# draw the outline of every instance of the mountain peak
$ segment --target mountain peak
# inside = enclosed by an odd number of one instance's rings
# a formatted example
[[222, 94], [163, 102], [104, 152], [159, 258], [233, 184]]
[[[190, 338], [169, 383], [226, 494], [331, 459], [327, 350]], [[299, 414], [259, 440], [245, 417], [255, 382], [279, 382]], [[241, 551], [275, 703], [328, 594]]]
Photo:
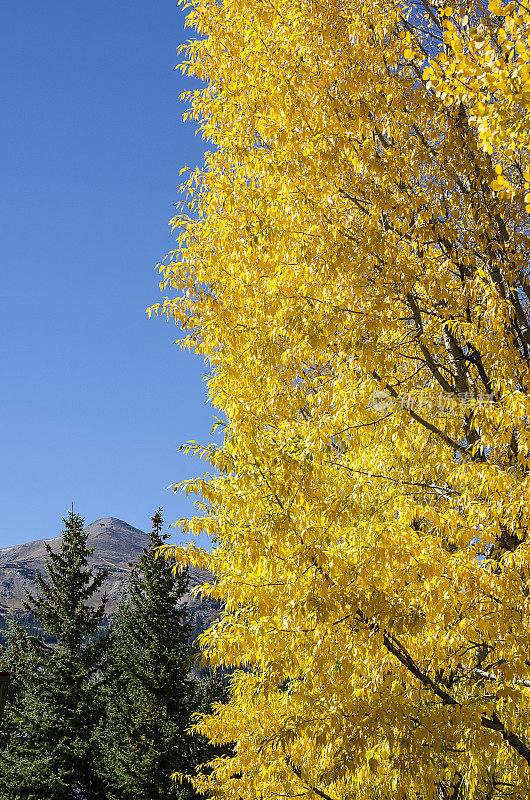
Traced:
[[118, 518], [114, 517], [106, 517], [104, 518], [100, 518], [89, 524], [86, 528], [91, 528], [97, 526], [107, 527], [112, 528], [116, 527], [123, 528], [136, 531], [140, 530], [126, 522]]
[[146, 533], [124, 521], [114, 517], [107, 517], [96, 520], [85, 526], [85, 530], [89, 533], [89, 537], [103, 532], [109, 536], [119, 534], [146, 537]]
[[[130, 569], [130, 563], [135, 563], [148, 542], [148, 534], [113, 516], [96, 520], [85, 527], [88, 547], [94, 548], [94, 552], [89, 561], [94, 566], [107, 569], [108, 575], [102, 587], [101, 594], [106, 591], [109, 597], [109, 613], [115, 609], [123, 584], [127, 580]], [[45, 578], [48, 555], [46, 544], [55, 552], [60, 548], [62, 536], [46, 540], [42, 539], [0, 550], [0, 604], [12, 608], [21, 608], [24, 600], [26, 591], [35, 592], [36, 587], [35, 574], [39, 571]]]
[[[104, 517], [84, 526], [87, 533], [87, 545], [95, 550], [89, 561], [92, 566], [107, 569], [107, 576], [98, 595], [92, 599], [96, 604], [104, 592], [110, 599], [105, 609], [108, 614], [114, 613], [124, 587], [127, 583], [132, 563], [136, 562], [148, 542], [148, 534], [116, 517]], [[42, 539], [0, 550], [0, 612], [22, 610], [26, 592], [39, 593], [35, 575], [38, 571], [46, 579], [46, 563], [49, 557], [45, 542], [54, 552], [60, 548], [62, 536], [51, 539]], [[193, 620], [194, 628], [202, 632], [220, 612], [220, 605], [218, 601], [193, 597], [190, 591], [184, 598]], [[189, 571], [190, 588], [214, 580], [213, 576], [205, 570], [191, 567]]]

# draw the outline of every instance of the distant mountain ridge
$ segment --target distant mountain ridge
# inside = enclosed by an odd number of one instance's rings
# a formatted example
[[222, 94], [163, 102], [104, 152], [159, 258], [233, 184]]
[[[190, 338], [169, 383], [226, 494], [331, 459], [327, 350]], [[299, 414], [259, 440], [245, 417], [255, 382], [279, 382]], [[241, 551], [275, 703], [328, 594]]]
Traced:
[[[121, 593], [127, 582], [131, 564], [135, 563], [148, 542], [148, 534], [117, 518], [107, 517], [95, 521], [85, 527], [88, 534], [87, 545], [95, 548], [90, 563], [96, 567], [107, 568], [108, 574], [99, 594], [94, 597], [94, 603], [98, 602], [105, 591], [109, 599], [106, 609], [108, 615], [115, 612]], [[60, 547], [62, 536], [53, 539], [39, 540], [6, 548], [0, 550], [0, 613], [22, 610], [26, 592], [39, 593], [35, 574], [39, 571], [46, 580], [46, 561], [48, 557], [45, 542], [56, 552]], [[192, 598], [189, 593], [184, 600], [188, 604], [195, 630], [204, 630], [220, 613], [220, 604], [209, 599]], [[213, 577], [209, 572], [191, 567], [190, 572], [190, 590], [197, 585], [213, 581]]]

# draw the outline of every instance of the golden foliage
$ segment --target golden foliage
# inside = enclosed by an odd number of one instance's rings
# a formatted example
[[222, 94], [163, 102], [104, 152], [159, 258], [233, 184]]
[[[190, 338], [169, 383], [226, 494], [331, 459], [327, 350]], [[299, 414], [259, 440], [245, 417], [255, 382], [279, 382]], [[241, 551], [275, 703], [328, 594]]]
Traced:
[[184, 201], [174, 221], [179, 247], [161, 269], [167, 297], [154, 311], [172, 316], [185, 332], [184, 345], [209, 359], [209, 396], [226, 417], [224, 444], [197, 450], [209, 460], [215, 473], [184, 487], [200, 495], [205, 514], [183, 524], [193, 532], [209, 531], [218, 541], [213, 553], [173, 548], [172, 553], [214, 570], [219, 581], [207, 591], [224, 601], [227, 613], [202, 639], [211, 663], [237, 666], [232, 702], [198, 724], [215, 740], [236, 742], [234, 758], [221, 758], [194, 783], [218, 800], [288, 797], [455, 797], [458, 789], [472, 797], [528, 797], [530, 790], [530, 667], [528, 498], [530, 479], [530, 344], [528, 104], [530, 100], [528, 13], [523, 5], [398, 3], [393, 0], [194, 0], [187, 20], [199, 35], [188, 44], [182, 70], [205, 81], [205, 88], [189, 93], [190, 111], [213, 150], [183, 184]]

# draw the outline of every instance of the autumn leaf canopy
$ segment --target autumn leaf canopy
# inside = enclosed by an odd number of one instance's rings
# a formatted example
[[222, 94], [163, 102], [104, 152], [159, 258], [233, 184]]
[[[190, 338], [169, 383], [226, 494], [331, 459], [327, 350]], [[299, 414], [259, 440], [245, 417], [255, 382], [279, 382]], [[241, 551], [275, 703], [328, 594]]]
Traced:
[[176, 218], [177, 249], [161, 267], [165, 300], [153, 309], [174, 319], [184, 333], [182, 344], [208, 359], [210, 401], [223, 412], [223, 444], [194, 448], [211, 462], [210, 474], [183, 487], [198, 495], [202, 513], [182, 524], [193, 533], [208, 532], [217, 538], [213, 551], [172, 548], [171, 553], [214, 570], [218, 581], [205, 591], [225, 602], [225, 615], [202, 639], [211, 663], [235, 667], [232, 700], [198, 726], [215, 740], [236, 742], [233, 758], [223, 757], [194, 781], [215, 800], [272, 800], [277, 797], [376, 798], [501, 797], [506, 790], [523, 799], [530, 793], [530, 664], [528, 507], [530, 454], [529, 109], [530, 105], [529, 12], [522, 3], [460, 4], [290, 0], [194, 0], [187, 18], [196, 35], [184, 49], [182, 70], [204, 83], [188, 93], [189, 111], [210, 146], [203, 165], [185, 177]]

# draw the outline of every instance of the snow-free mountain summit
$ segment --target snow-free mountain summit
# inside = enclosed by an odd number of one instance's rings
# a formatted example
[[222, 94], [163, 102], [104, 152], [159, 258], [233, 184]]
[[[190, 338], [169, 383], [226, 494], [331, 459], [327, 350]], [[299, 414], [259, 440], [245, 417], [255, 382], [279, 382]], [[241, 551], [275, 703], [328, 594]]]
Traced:
[[[107, 517], [95, 521], [84, 528], [88, 532], [87, 545], [95, 550], [89, 562], [96, 567], [106, 568], [108, 573], [99, 593], [93, 599], [94, 604], [98, 602], [102, 594], [106, 593], [109, 599], [106, 609], [108, 614], [112, 614], [116, 609], [122, 590], [126, 584], [131, 568], [148, 543], [148, 534], [117, 518]], [[45, 542], [55, 551], [60, 548], [62, 536], [51, 539], [34, 541], [0, 550], [0, 613], [22, 610], [26, 592], [39, 593], [35, 573], [39, 573], [46, 579], [46, 561], [48, 557]], [[188, 594], [185, 598], [197, 629], [204, 629], [219, 613], [219, 605], [211, 600], [194, 599]], [[190, 590], [196, 585], [212, 581], [212, 576], [207, 571], [190, 568]]]

